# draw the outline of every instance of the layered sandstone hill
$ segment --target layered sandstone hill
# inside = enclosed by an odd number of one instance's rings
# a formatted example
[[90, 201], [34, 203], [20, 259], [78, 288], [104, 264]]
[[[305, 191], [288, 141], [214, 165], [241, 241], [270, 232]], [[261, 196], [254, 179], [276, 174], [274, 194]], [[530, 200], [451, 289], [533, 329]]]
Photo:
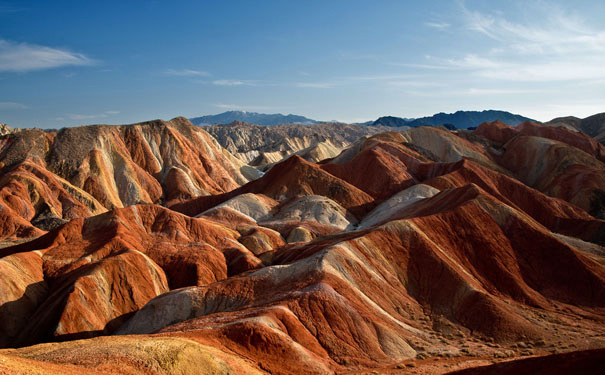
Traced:
[[561, 198], [582, 208], [592, 215], [601, 219], [605, 218], [605, 147], [583, 133], [560, 126], [543, 126], [536, 123], [526, 122], [515, 128], [498, 122], [481, 124], [473, 133], [493, 142], [490, 152], [494, 159], [503, 167], [512, 172], [514, 176], [526, 184], [554, 197]]
[[291, 155], [296, 153], [308, 161], [316, 162], [337, 156], [343, 148], [361, 137], [375, 134], [379, 132], [392, 130], [392, 128], [384, 126], [369, 126], [338, 123], [326, 123], [310, 125], [303, 125], [289, 124], [274, 126], [263, 126], [236, 121], [227, 125], [216, 125], [204, 127], [206, 131], [214, 136], [223, 147], [244, 162], [254, 166], [261, 167], [278, 162]]
[[592, 137], [602, 144], [605, 144], [605, 113], [599, 113], [583, 119], [571, 116], [567, 117], [556, 118], [544, 124], [546, 125], [553, 126], [564, 126], [581, 131]]
[[[483, 124], [475, 131], [450, 132], [439, 128], [417, 128], [359, 138], [337, 155], [316, 163], [296, 154], [271, 166], [264, 174], [246, 183], [245, 168], [203, 132], [178, 119], [167, 123], [93, 129], [106, 146], [122, 140], [129, 165], [153, 177], [161, 197], [143, 202], [129, 200], [121, 188], [142, 186], [143, 176], [122, 186], [113, 173], [117, 199], [113, 207], [78, 182], [93, 175], [85, 166], [87, 152], [61, 150], [80, 138], [41, 132], [36, 142], [49, 146], [25, 148], [29, 156], [7, 168], [2, 178], [7, 222], [36, 239], [0, 249], [0, 346], [0, 373], [47, 374], [109, 373], [124, 374], [269, 374], [402, 373], [436, 374], [465, 369], [471, 373], [510, 373], [582, 363], [586, 371], [598, 371], [605, 340], [605, 223], [584, 206], [590, 185], [603, 190], [601, 149], [582, 135], [569, 137], [568, 129], [527, 124], [513, 128], [500, 123]], [[154, 166], [175, 165], [191, 174], [199, 164], [206, 166], [198, 192], [167, 183]], [[65, 223], [42, 232], [31, 190], [56, 211], [71, 212]], [[166, 145], [173, 136], [187, 156], [175, 157]], [[184, 148], [198, 137], [207, 140], [200, 149]], [[534, 358], [484, 368], [480, 366], [529, 356]], [[43, 189], [25, 179], [31, 175], [44, 182]], [[148, 136], [121, 135], [140, 131]]]
[[[166, 200], [179, 200], [230, 191], [260, 175], [257, 170], [246, 165], [220, 147], [213, 137], [184, 118], [177, 118], [167, 122], [160, 120], [126, 126], [108, 126], [100, 125], [61, 129], [55, 133], [32, 129], [4, 135], [0, 140], [0, 165], [2, 172], [0, 179], [0, 212], [9, 217], [14, 224], [3, 226], [0, 238], [26, 237], [25, 232], [38, 233], [36, 229], [47, 230], [72, 219], [94, 215], [113, 209], [141, 203], [160, 203]], [[25, 225], [23, 220], [31, 223], [34, 228]]]

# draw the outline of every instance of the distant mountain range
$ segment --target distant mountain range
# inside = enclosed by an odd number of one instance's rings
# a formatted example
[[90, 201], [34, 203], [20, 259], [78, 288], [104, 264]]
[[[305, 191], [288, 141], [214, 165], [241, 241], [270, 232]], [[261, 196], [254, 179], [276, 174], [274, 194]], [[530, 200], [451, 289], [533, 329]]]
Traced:
[[[498, 120], [510, 125], [517, 125], [523, 122], [531, 119], [523, 116], [504, 111], [494, 110], [486, 110], [482, 111], [459, 111], [450, 114], [442, 113], [438, 113], [434, 115], [416, 119], [412, 118], [405, 118], [390, 116], [381, 117], [374, 121], [369, 121], [361, 124], [364, 125], [379, 125], [393, 127], [439, 126], [444, 125], [449, 128], [464, 128], [475, 127], [484, 122], [490, 122]], [[321, 121], [314, 120], [303, 116], [290, 114], [286, 115], [280, 114], [267, 114], [254, 112], [240, 111], [229, 111], [215, 115], [208, 115], [188, 119], [196, 125], [204, 125], [227, 124], [237, 121], [253, 124], [271, 126], [285, 124], [299, 124], [308, 125], [321, 123]]]
[[409, 119], [390, 116], [380, 117], [370, 125], [381, 125], [394, 127], [407, 126], [411, 127], [426, 126], [452, 125], [453, 128], [464, 128], [475, 127], [485, 122], [490, 122], [498, 120], [510, 125], [516, 125], [532, 119], [519, 115], [513, 114], [509, 112], [496, 110], [486, 110], [482, 111], [459, 111], [450, 114], [442, 113], [438, 113], [432, 116], [415, 119]]
[[307, 125], [319, 123], [319, 122], [306, 117], [290, 114], [286, 115], [280, 114], [267, 114], [243, 111], [229, 111], [215, 115], [210, 115], [192, 118], [189, 119], [193, 124], [198, 125], [230, 124], [234, 121], [239, 121], [253, 124], [270, 126], [284, 124], [300, 124]]

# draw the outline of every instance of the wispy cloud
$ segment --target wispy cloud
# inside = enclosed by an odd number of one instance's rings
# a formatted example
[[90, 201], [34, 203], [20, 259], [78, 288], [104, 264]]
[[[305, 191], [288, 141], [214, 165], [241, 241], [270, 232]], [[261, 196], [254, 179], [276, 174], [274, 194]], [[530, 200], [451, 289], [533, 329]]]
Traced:
[[214, 85], [221, 86], [237, 86], [244, 85], [244, 82], [240, 80], [221, 79], [219, 80], [215, 80], [212, 82]]
[[463, 95], [465, 94], [481, 96], [488, 95], [518, 95], [535, 94], [547, 92], [545, 90], [531, 89], [525, 89], [521, 88], [517, 89], [511, 89], [489, 88], [470, 88], [459, 93]]
[[495, 59], [482, 58], [472, 55], [470, 55], [461, 60], [450, 60], [450, 64], [463, 68], [470, 69], [477, 75], [484, 78], [503, 80], [535, 82], [584, 80], [605, 79], [605, 66], [600, 63], [605, 60], [587, 59], [573, 59], [575, 58], [557, 60], [526, 63], [514, 61], [503, 61]]
[[220, 79], [212, 81], [212, 85], [213, 84], [217, 86], [257, 86], [258, 82], [257, 81], [249, 80], [227, 79]]
[[490, 97], [494, 97], [499, 98], [503, 96], [513, 96], [517, 97], [527, 95], [532, 95], [548, 93], [548, 90], [517, 88], [510, 89], [490, 88], [476, 88], [460, 89], [444, 87], [443, 89], [437, 90], [425, 90], [411, 89], [404, 92], [407, 94], [415, 97], [432, 98], [450, 98], [454, 97], [463, 98]]
[[484, 78], [520, 81], [556, 81], [601, 79], [605, 77], [605, 30], [591, 28], [586, 21], [574, 13], [552, 4], [537, 3], [526, 10], [531, 13], [531, 22], [523, 23], [510, 21], [499, 13], [488, 14], [470, 10], [462, 6], [466, 29], [485, 35], [495, 44], [483, 53], [466, 54], [463, 58], [446, 60], [443, 65], [463, 69], [467, 69]]
[[[451, 66], [443, 64], [442, 59], [433, 63], [422, 64], [414, 63], [404, 63], [392, 61], [384, 63], [387, 65], [394, 66], [411, 68], [427, 70], [450, 70], [455, 69]], [[434, 58], [431, 56], [425, 56], [426, 60], [430, 60]]]
[[230, 104], [218, 103], [212, 105], [216, 107], [227, 110], [253, 111], [262, 110], [277, 110], [277, 107], [268, 106], [256, 105], [246, 105]]
[[439, 30], [443, 30], [447, 29], [451, 26], [449, 23], [441, 22], [425, 22], [424, 24], [429, 27], [439, 29]]
[[597, 30], [589, 28], [584, 20], [572, 12], [563, 9], [553, 4], [546, 6], [534, 6], [533, 10], [536, 14], [531, 23], [519, 23], [510, 21], [503, 17], [468, 10], [463, 7], [466, 18], [466, 24], [469, 29], [479, 32], [494, 40], [501, 42], [504, 48], [518, 53], [533, 55], [551, 54], [555, 55], [591, 51], [605, 52], [605, 30]]
[[25, 105], [21, 103], [15, 102], [0, 102], [0, 109], [10, 110], [19, 109], [26, 109], [29, 108]]
[[348, 81], [388, 81], [405, 79], [416, 78], [419, 76], [416, 74], [378, 74], [374, 75], [367, 75], [347, 76], [342, 79]]
[[441, 87], [445, 85], [440, 82], [436, 82], [431, 80], [393, 80], [386, 83], [390, 86], [407, 87]]
[[164, 74], [173, 76], [196, 77], [206, 77], [210, 76], [210, 73], [206, 71], [197, 70], [189, 69], [168, 69], [164, 71]]
[[295, 84], [295, 86], [301, 88], [314, 88], [327, 89], [336, 87], [338, 84], [335, 82], [299, 82]]
[[56, 48], [25, 43], [18, 43], [0, 39], [0, 72], [23, 72], [55, 68], [66, 66], [76, 66], [93, 65], [95, 61], [83, 54], [70, 51], [66, 49]]
[[[347, 76], [335, 77], [323, 81], [307, 82], [296, 82], [294, 86], [302, 88], [308, 88], [329, 89], [341, 86], [352, 85], [363, 83], [370, 83], [374, 82], [382, 85], [387, 84], [392, 84], [397, 82], [401, 83], [405, 80], [417, 78], [422, 78], [417, 74], [379, 74], [377, 75], [367, 75]], [[418, 83], [421, 81], [415, 81]]]
[[63, 121], [66, 118], [73, 120], [79, 121], [84, 120], [97, 119], [106, 118], [120, 113], [120, 111], [116, 111], [110, 110], [111, 111], [106, 111], [101, 113], [95, 114], [68, 114], [64, 117], [59, 117], [55, 118], [59, 121]]
[[460, 59], [453, 59], [445, 60], [453, 67], [473, 69], [498, 69], [503, 67], [506, 63], [502, 61], [498, 61], [489, 58], [478, 56], [474, 54], [467, 54], [464, 58]]

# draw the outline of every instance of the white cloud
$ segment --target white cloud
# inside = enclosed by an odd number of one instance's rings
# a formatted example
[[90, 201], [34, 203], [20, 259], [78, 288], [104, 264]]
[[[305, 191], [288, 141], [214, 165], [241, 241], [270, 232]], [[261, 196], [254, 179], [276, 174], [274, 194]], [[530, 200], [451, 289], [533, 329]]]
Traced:
[[[105, 118], [121, 113], [118, 111], [113, 111], [109, 110], [111, 111], [106, 111], [102, 113], [96, 114], [67, 114], [66, 117], [72, 120], [76, 120], [78, 121], [83, 120], [96, 119]], [[57, 120], [62, 120], [65, 118], [63, 117], [58, 117]]]
[[[407, 63], [403, 63], [391, 61], [392, 62], [385, 62], [386, 65], [401, 67], [406, 67], [411, 68], [431, 70], [451, 70], [455, 68], [448, 65], [438, 65], [438, 61], [434, 64], [427, 64]], [[431, 56], [424, 56], [428, 60], [432, 60], [435, 59]]]
[[300, 88], [322, 88], [320, 89], [334, 88], [337, 84], [333, 82], [299, 82], [295, 84], [297, 85], [296, 86]]
[[554, 5], [534, 8], [533, 11], [537, 13], [531, 23], [519, 23], [510, 21], [500, 16], [499, 17], [466, 10], [467, 25], [469, 29], [477, 31], [503, 44], [504, 50], [513, 51], [521, 54], [536, 55], [551, 54], [555, 55], [575, 53], [582, 53], [599, 51], [605, 52], [605, 31], [592, 29], [586, 26], [586, 22], [572, 12], [568, 12]]
[[213, 104], [215, 107], [228, 110], [252, 111], [263, 110], [275, 110], [278, 108], [269, 106], [247, 105], [228, 104], [220, 103], [216, 103], [218, 104]]
[[205, 71], [196, 70], [190, 69], [168, 69], [164, 71], [164, 74], [174, 76], [190, 76], [205, 77], [210, 76], [210, 73]]
[[230, 80], [222, 79], [220, 80], [214, 80], [213, 83], [214, 85], [223, 86], [237, 86], [242, 85], [245, 83], [243, 81], [237, 80]]
[[596, 80], [605, 78], [605, 30], [591, 28], [587, 22], [572, 12], [564, 10], [553, 4], [534, 3], [526, 9], [532, 21], [524, 23], [510, 21], [499, 13], [489, 14], [469, 10], [463, 7], [466, 28], [487, 36], [495, 45], [481, 53], [466, 54], [462, 59], [449, 59], [444, 61], [444, 65], [460, 69], [468, 69], [479, 77], [502, 80], [523, 81], [547, 81]]
[[352, 76], [344, 77], [344, 80], [349, 81], [387, 81], [401, 79], [407, 79], [420, 77], [416, 74], [384, 74], [382, 75], [366, 75]]
[[489, 58], [481, 57], [474, 54], [468, 54], [463, 59], [459, 60], [452, 59], [447, 61], [449, 64], [455, 67], [467, 69], [499, 69], [504, 67], [505, 63], [501, 61], [496, 61]]
[[474, 87], [466, 88], [452, 88], [444, 87], [443, 89], [437, 90], [407, 90], [406, 92], [409, 96], [432, 98], [458, 98], [481, 97], [500, 97], [504, 95], [510, 95], [519, 96], [528, 95], [545, 94], [549, 92], [549, 90], [528, 88], [497, 88], [499, 87], [479, 88]]
[[69, 51], [69, 50], [24, 43], [17, 43], [0, 39], [0, 72], [23, 72], [55, 68], [66, 66], [79, 66], [90, 65], [95, 62], [83, 54]]
[[396, 84], [405, 81], [412, 82], [408, 79], [421, 78], [418, 74], [385, 74], [383, 75], [362, 75], [354, 76], [336, 77], [330, 80], [313, 82], [299, 82], [295, 83], [295, 87], [306, 88], [314, 88], [327, 89], [345, 85], [358, 84], [362, 82], [376, 82], [380, 84]]
[[490, 88], [470, 88], [460, 93], [462, 94], [475, 95], [479, 96], [490, 95], [521, 95], [530, 94], [545, 93], [545, 90], [529, 89], [522, 89], [524, 88], [516, 89], [512, 89]]
[[238, 80], [230, 79], [218, 79], [220, 80], [216, 80], [212, 81], [213, 84], [219, 86], [240, 86], [244, 85], [253, 86], [255, 85], [255, 82], [251, 81]]
[[439, 82], [436, 82], [428, 80], [425, 81], [421, 80], [393, 80], [395, 81], [390, 81], [386, 83], [391, 86], [404, 87], [440, 87], [444, 86], [444, 84]]
[[106, 115], [100, 114], [96, 115], [74, 114], [67, 114], [68, 118], [74, 120], [82, 120], [91, 119], [95, 118], [106, 117]]
[[498, 56], [482, 57], [474, 54], [470, 54], [459, 60], [450, 59], [444, 61], [448, 66], [469, 70], [479, 77], [485, 78], [523, 82], [538, 82], [582, 80], [600, 80], [605, 79], [605, 65], [601, 62], [605, 60], [605, 54], [602, 58], [589, 56], [580, 57], [576, 56], [542, 59], [536, 58], [528, 61], [523, 59], [503, 58]]
[[10, 110], [13, 109], [26, 109], [29, 108], [25, 105], [20, 103], [14, 102], [0, 102], [0, 109]]
[[464, 8], [466, 14], [467, 22], [467, 27], [471, 30], [479, 32], [484, 34], [490, 37], [490, 38], [497, 39], [497, 36], [492, 33], [491, 30], [495, 22], [494, 18], [490, 15], [486, 15], [479, 12], [469, 11]]
[[451, 26], [449, 23], [441, 22], [425, 22], [425, 26], [431, 27], [434, 28], [441, 30], [447, 29]]

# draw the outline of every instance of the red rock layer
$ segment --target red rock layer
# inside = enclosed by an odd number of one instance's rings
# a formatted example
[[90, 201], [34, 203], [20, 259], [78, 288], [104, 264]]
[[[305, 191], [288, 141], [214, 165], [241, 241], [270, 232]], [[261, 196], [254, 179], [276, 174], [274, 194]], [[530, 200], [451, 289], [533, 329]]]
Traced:
[[36, 309], [44, 300], [47, 296], [47, 284], [44, 279], [41, 256], [37, 253], [26, 252], [0, 258], [0, 347], [11, 346], [23, 329], [30, 323], [29, 319]]
[[[354, 161], [355, 155], [360, 155], [366, 148], [377, 149], [388, 153], [390, 157], [398, 159], [405, 167], [406, 176], [410, 176], [415, 181], [431, 185], [441, 190], [451, 188], [463, 186], [470, 183], [474, 183], [504, 203], [521, 210], [551, 230], [581, 238], [588, 241], [605, 244], [605, 220], [596, 220], [583, 210], [562, 200], [549, 197], [515, 179], [481, 165], [475, 161], [466, 159], [453, 163], [429, 163], [415, 152], [409, 149], [402, 136], [398, 134], [385, 133], [371, 138], [349, 159]], [[591, 186], [599, 185], [599, 177], [579, 188], [587, 192]], [[384, 178], [383, 185], [389, 187], [388, 178]], [[559, 160], [557, 155], [553, 155], [550, 160]], [[589, 158], [586, 162], [590, 162], [590, 157], [583, 152], [577, 151]], [[521, 140], [527, 137], [519, 137], [512, 141]], [[560, 185], [550, 188], [551, 190], [558, 189]], [[367, 167], [371, 171], [374, 165]], [[537, 166], [528, 170], [537, 170]], [[339, 162], [337, 157], [333, 163]]]
[[52, 228], [52, 219], [61, 223], [79, 217], [86, 217], [104, 212], [105, 208], [93, 197], [65, 180], [50, 172], [33, 160], [28, 159], [15, 165], [4, 173], [0, 179], [0, 200], [14, 212], [27, 221], [32, 221], [43, 227]]
[[562, 127], [543, 126], [533, 122], [525, 122], [517, 127], [522, 135], [534, 136], [556, 140], [577, 148], [591, 155], [601, 161], [605, 162], [605, 147], [594, 139], [583, 133], [575, 131]]
[[480, 124], [474, 132], [476, 134], [485, 138], [493, 141], [501, 145], [507, 142], [519, 133], [519, 129], [515, 127], [512, 127], [499, 121], [492, 122], [488, 122]]
[[473, 133], [502, 145], [518, 135], [532, 136], [555, 140], [569, 145], [585, 152], [601, 161], [605, 161], [605, 147], [597, 141], [586, 134], [563, 127], [559, 126], [544, 126], [534, 122], [527, 121], [516, 127], [509, 126], [499, 121], [481, 124]]
[[352, 184], [376, 199], [385, 199], [402, 190], [414, 184], [413, 178], [407, 171], [407, 167], [403, 162], [377, 146], [376, 147], [366, 148], [358, 154], [351, 160], [345, 163], [331, 164], [325, 164], [321, 166], [322, 169], [339, 178]]
[[33, 238], [37, 237], [43, 234], [45, 232], [30, 224], [27, 220], [16, 214], [13, 210], [1, 203], [0, 204], [0, 237], [3, 241], [10, 240]]
[[[0, 140], [0, 168], [4, 169], [0, 182], [0, 202], [11, 208], [13, 212], [42, 229], [51, 229], [68, 220], [94, 215], [110, 209], [141, 203], [157, 203], [167, 200], [190, 199], [201, 195], [225, 193], [258, 176], [258, 172], [245, 165], [223, 150], [209, 134], [180, 117], [168, 122], [157, 121], [125, 126], [88, 126], [62, 129], [56, 133], [47, 133], [37, 130], [26, 130], [2, 136]], [[0, 239], [22, 236], [21, 232], [7, 231], [5, 227], [0, 234]]]
[[241, 272], [258, 266], [261, 262], [236, 240], [241, 236], [236, 232], [216, 223], [203, 219], [190, 218], [155, 205], [138, 205], [86, 219], [76, 219], [33, 241], [20, 245], [0, 250], [1, 260], [23, 254], [42, 254], [43, 263], [39, 264], [39, 272], [44, 271], [44, 282], [49, 284], [49, 295], [44, 301], [40, 301], [30, 318], [30, 323], [20, 334], [13, 344], [30, 343], [52, 337], [63, 339], [110, 333], [134, 312], [152, 298], [173, 288], [192, 285], [203, 285], [226, 278], [231, 268]]
[[[359, 142], [329, 162], [314, 164], [294, 156], [274, 166], [262, 177], [226, 193], [226, 177], [209, 162], [220, 159], [210, 145], [195, 155], [187, 142], [200, 135], [179, 120], [169, 125], [155, 123], [121, 128], [120, 132], [102, 127], [53, 135], [38, 134], [36, 141], [49, 147], [72, 142], [76, 136], [110, 140], [90, 152], [87, 148], [73, 151], [88, 162], [79, 165], [59, 163], [62, 153], [30, 152], [28, 161], [10, 164], [16, 172], [0, 193], [2, 212], [17, 220], [45, 219], [40, 202], [47, 202], [52, 217], [74, 216], [71, 221], [30, 242], [0, 250], [0, 304], [0, 318], [11, 322], [6, 333], [0, 334], [0, 345], [17, 345], [114, 333], [118, 336], [0, 351], [0, 369], [31, 368], [33, 373], [43, 373], [40, 360], [51, 363], [46, 372], [89, 368], [95, 371], [142, 373], [185, 373], [189, 372], [303, 374], [390, 371], [409, 363], [425, 365], [424, 357], [460, 357], [461, 361], [538, 353], [562, 348], [562, 341], [579, 349], [605, 346], [605, 271], [601, 247], [578, 240], [605, 242], [605, 221], [596, 219], [577, 205], [548, 196], [529, 185], [565, 198], [586, 191], [586, 186], [600, 187], [598, 159], [574, 146], [542, 137], [515, 135], [502, 124], [482, 125], [477, 133], [495, 140], [425, 128], [403, 134], [385, 133]], [[73, 202], [75, 188], [85, 183], [101, 206], [153, 196], [169, 199], [170, 208], [202, 218], [193, 218], [156, 205], [136, 205], [81, 219], [85, 191]], [[69, 182], [47, 174], [38, 160], [48, 160], [66, 175], [80, 176]], [[382, 200], [386, 207], [372, 224], [356, 226]], [[43, 187], [33, 188], [16, 177], [24, 174]], [[214, 195], [192, 198], [197, 190], [213, 190]], [[536, 165], [543, 155], [542, 168], [533, 167], [526, 175], [522, 165]], [[431, 185], [395, 194], [416, 183]], [[97, 358], [115, 358], [115, 362], [104, 367]], [[487, 149], [505, 143], [502, 149]]]
[[[556, 314], [561, 306], [574, 316], [587, 314], [601, 322], [605, 306], [605, 271], [603, 267], [557, 239], [546, 229], [515, 209], [505, 206], [476, 186], [470, 186], [448, 191], [416, 204], [415, 208], [401, 213], [413, 218], [396, 220], [377, 228], [333, 236], [305, 245], [285, 248], [273, 257], [274, 266], [205, 286], [174, 291], [153, 300], [120, 329], [120, 333], [150, 333], [162, 328], [163, 334], [211, 342], [227, 351], [258, 359], [262, 367], [273, 373], [322, 373], [351, 365], [382, 366], [413, 358], [418, 348], [438, 346], [448, 351], [449, 340], [440, 343], [425, 332], [444, 326], [451, 334], [490, 337], [504, 344], [520, 340], [554, 340], [559, 330], [572, 332], [578, 328], [570, 322], [553, 327], [539, 317], [541, 312]], [[585, 332], [594, 329], [595, 325], [589, 324], [579, 329]]]
[[524, 183], [552, 196], [566, 200], [571, 203], [575, 204], [597, 217], [605, 217], [605, 207], [599, 206], [594, 207], [594, 196], [605, 195], [605, 164], [579, 149], [560, 142], [548, 141], [543, 138], [524, 136], [519, 136], [507, 143], [504, 151], [499, 160], [501, 165], [513, 172]]
[[362, 216], [373, 207], [373, 198], [366, 193], [347, 182], [334, 176], [323, 170], [316, 164], [308, 162], [296, 155], [276, 165], [262, 177], [226, 194], [198, 198], [181, 203], [169, 203], [169, 207], [174, 210], [189, 215], [195, 215], [224, 202], [238, 195], [248, 193], [262, 194], [279, 201], [285, 201], [307, 195], [319, 195], [327, 197], [335, 201], [354, 215]]

